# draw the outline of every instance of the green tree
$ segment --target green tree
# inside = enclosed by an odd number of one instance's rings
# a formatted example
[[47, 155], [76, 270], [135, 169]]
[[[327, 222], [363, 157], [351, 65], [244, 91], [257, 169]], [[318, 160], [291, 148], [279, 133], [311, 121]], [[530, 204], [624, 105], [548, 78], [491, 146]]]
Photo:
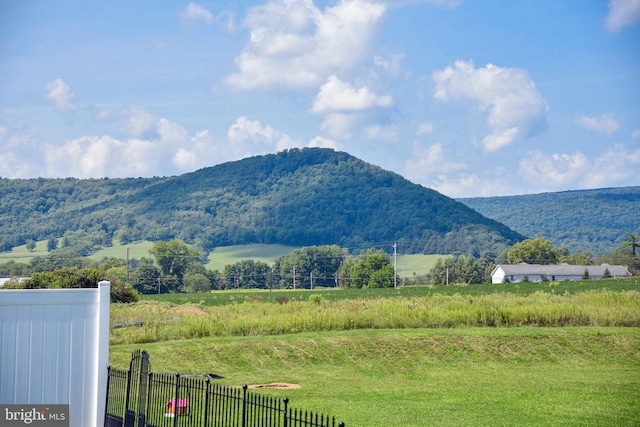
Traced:
[[271, 268], [267, 263], [250, 259], [242, 260], [233, 264], [229, 264], [225, 266], [222, 274], [224, 278], [224, 288], [268, 288], [270, 284], [269, 280], [271, 273]]
[[178, 291], [182, 288], [184, 276], [190, 267], [199, 263], [200, 259], [199, 253], [185, 244], [184, 242], [177, 240], [172, 240], [168, 242], [161, 241], [156, 243], [149, 249], [149, 253], [154, 257], [162, 273], [162, 277], [167, 284], [169, 291]]
[[52, 237], [53, 238], [49, 238], [47, 242], [47, 251], [50, 252], [58, 248], [58, 243], [57, 239]]
[[562, 251], [560, 249], [554, 248], [551, 241], [541, 238], [537, 238], [533, 239], [528, 239], [514, 244], [507, 252], [507, 259], [510, 264], [517, 264], [522, 263], [547, 265], [548, 264], [557, 264]]
[[184, 282], [187, 292], [193, 293], [208, 292], [211, 288], [211, 283], [207, 276], [203, 274], [199, 273], [187, 273], [185, 276]]
[[394, 287], [394, 269], [389, 255], [381, 250], [370, 249], [364, 254], [359, 256], [351, 267], [349, 280], [350, 287], [361, 288], [373, 288]]
[[631, 252], [631, 256], [635, 258], [637, 255], [637, 249], [640, 248], [640, 235], [632, 233], [626, 233], [626, 239], [621, 244], [621, 249], [627, 249]]
[[29, 278], [23, 281], [14, 281], [10, 286], [16, 288], [32, 289], [61, 288], [95, 288], [101, 280], [106, 280], [111, 282], [111, 302], [121, 302], [125, 303], [134, 302], [139, 300], [139, 294], [128, 284], [120, 281], [116, 278], [109, 275], [95, 268], [86, 268], [67, 267], [48, 272], [35, 273]]
[[131, 274], [131, 281], [134, 288], [139, 292], [143, 294], [151, 294], [164, 293], [168, 292], [167, 284], [162, 282], [160, 269], [153, 264], [153, 261], [147, 258], [142, 258], [136, 269]]
[[586, 267], [585, 269], [582, 276], [582, 280], [588, 280], [590, 278], [588, 269]]
[[487, 280], [485, 274], [486, 268], [484, 262], [473, 257], [458, 256], [456, 257], [444, 257], [438, 258], [431, 271], [431, 276], [432, 284], [436, 285], [457, 284], [475, 284], [482, 283]]
[[36, 245], [36, 242], [32, 239], [28, 239], [25, 246], [27, 250], [31, 252], [35, 249]]
[[293, 272], [295, 268], [297, 286], [310, 287], [310, 281], [313, 280], [313, 287], [322, 286], [327, 287], [336, 285], [338, 272], [345, 257], [342, 249], [337, 245], [326, 245], [322, 246], [310, 246], [297, 249], [287, 254], [277, 258], [274, 263], [273, 271], [280, 279], [281, 286], [293, 286]]

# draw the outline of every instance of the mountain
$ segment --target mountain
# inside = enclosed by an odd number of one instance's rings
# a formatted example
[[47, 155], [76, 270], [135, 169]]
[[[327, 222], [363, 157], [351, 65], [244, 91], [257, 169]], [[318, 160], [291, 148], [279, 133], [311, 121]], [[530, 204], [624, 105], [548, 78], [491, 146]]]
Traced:
[[490, 218], [503, 223], [522, 234], [532, 238], [539, 237], [545, 238], [553, 242], [554, 246], [567, 248], [572, 252], [588, 250], [595, 254], [605, 254], [613, 252], [625, 238], [626, 233], [640, 233], [640, 187], [626, 187], [571, 191], [514, 196], [457, 199], [461, 202]]
[[463, 204], [432, 190], [412, 183], [398, 175], [362, 161], [346, 153], [328, 149], [309, 148], [290, 150], [223, 164], [174, 177], [111, 179], [0, 179], [0, 249], [6, 249], [28, 241], [62, 237], [65, 232], [83, 230], [108, 243], [111, 238], [127, 241], [144, 239], [163, 240], [178, 238], [207, 250], [220, 246], [254, 243], [276, 243], [298, 246], [337, 244], [350, 249], [362, 249], [374, 246], [389, 246], [397, 242], [402, 253], [480, 253], [487, 250], [497, 254], [524, 237], [502, 224], [485, 217]]

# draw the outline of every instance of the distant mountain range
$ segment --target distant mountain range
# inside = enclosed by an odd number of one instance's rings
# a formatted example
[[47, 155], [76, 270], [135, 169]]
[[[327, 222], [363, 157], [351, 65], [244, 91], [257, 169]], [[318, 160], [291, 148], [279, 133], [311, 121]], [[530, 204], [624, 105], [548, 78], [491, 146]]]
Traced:
[[457, 199], [462, 203], [528, 237], [541, 237], [552, 241], [554, 246], [567, 248], [572, 252], [588, 250], [595, 254], [605, 254], [613, 252], [625, 238], [626, 233], [640, 234], [640, 187], [631, 187], [609, 188], [502, 197], [471, 198]]
[[116, 239], [125, 242], [145, 239], [154, 241], [178, 238], [206, 250], [221, 246], [255, 243], [275, 243], [297, 246], [337, 244], [355, 251], [372, 247], [389, 247], [396, 242], [402, 253], [441, 253], [480, 254], [487, 250], [497, 255], [532, 231], [524, 228], [521, 234], [495, 220], [487, 218], [464, 204], [344, 153], [328, 149], [309, 148], [291, 150], [227, 163], [172, 177], [109, 179], [0, 179], [0, 250], [8, 250], [27, 241], [57, 238], [79, 232], [88, 233], [98, 246]]

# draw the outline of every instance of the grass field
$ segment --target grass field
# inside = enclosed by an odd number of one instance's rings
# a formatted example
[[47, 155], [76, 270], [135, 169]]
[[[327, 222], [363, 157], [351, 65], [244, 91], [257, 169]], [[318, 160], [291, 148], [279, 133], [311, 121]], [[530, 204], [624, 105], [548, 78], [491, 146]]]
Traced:
[[[636, 426], [640, 416], [640, 330], [634, 328], [467, 328], [466, 329], [370, 330], [294, 334], [281, 336], [209, 338], [148, 344], [143, 347], [151, 354], [152, 369], [158, 372], [215, 373], [226, 377], [219, 382], [226, 385], [288, 383], [300, 385], [298, 390], [265, 390], [260, 393], [290, 398], [292, 406], [334, 415], [350, 426], [591, 426]], [[114, 366], [125, 367], [136, 345], [118, 345], [111, 348], [111, 361]]]
[[[112, 322], [145, 319], [145, 326], [112, 330], [110, 360], [114, 367], [126, 368], [132, 351], [141, 347], [151, 354], [152, 371], [223, 375], [220, 384], [235, 386], [281, 382], [301, 385], [297, 390], [262, 389], [259, 393], [291, 398], [291, 406], [337, 416], [349, 426], [638, 426], [640, 419], [640, 279], [538, 283], [361, 290], [275, 291], [217, 291], [205, 294], [149, 296], [136, 305], [113, 305]], [[415, 320], [454, 318], [448, 325], [415, 326]], [[493, 316], [500, 320], [495, 327], [469, 326]], [[543, 327], [545, 315], [558, 322], [555, 327]], [[518, 327], [512, 322], [525, 312], [528, 320]]]

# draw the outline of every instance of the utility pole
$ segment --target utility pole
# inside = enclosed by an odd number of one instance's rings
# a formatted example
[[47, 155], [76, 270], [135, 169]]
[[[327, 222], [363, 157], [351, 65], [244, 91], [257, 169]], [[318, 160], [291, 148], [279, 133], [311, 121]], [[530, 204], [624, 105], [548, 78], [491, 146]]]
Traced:
[[293, 267], [293, 288], [295, 291], [296, 287], [296, 270], [294, 265]]
[[393, 246], [394, 252], [394, 288], [397, 288], [397, 243], [394, 242]]
[[313, 274], [314, 273], [310, 272], [310, 290], [313, 290]]
[[127, 282], [130, 283], [130, 272], [129, 255], [130, 249], [128, 246], [126, 250], [127, 264]]

